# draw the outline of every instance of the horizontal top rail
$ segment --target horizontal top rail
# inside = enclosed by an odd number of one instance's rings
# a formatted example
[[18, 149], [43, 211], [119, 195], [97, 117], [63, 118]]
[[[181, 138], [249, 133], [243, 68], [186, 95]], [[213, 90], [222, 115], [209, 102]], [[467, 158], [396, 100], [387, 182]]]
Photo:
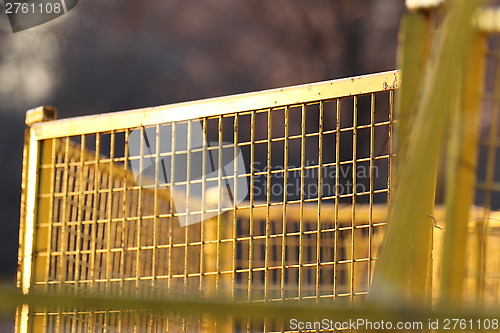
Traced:
[[135, 127], [153, 125], [174, 121], [179, 121], [244, 111], [248, 111], [314, 102], [325, 100], [397, 89], [400, 83], [399, 70], [341, 79], [254, 92], [195, 101], [141, 109], [70, 118], [38, 123], [31, 125], [37, 139], [54, 138], [125, 129]]
[[[474, 16], [473, 21], [474, 26], [481, 32], [486, 33], [500, 33], [500, 6], [486, 6], [478, 9]], [[435, 10], [441, 6], [444, 0], [406, 0], [406, 5], [409, 10], [415, 11], [422, 10], [427, 11], [431, 11]]]
[[500, 7], [485, 7], [477, 12], [474, 18], [476, 27], [481, 31], [487, 33], [500, 33]]

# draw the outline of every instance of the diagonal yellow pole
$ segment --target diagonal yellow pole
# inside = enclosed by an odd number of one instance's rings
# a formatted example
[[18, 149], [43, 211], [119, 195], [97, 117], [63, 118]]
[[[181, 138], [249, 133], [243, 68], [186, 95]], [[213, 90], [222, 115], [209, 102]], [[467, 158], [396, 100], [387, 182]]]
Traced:
[[[398, 178], [400, 174], [400, 166], [405, 163], [408, 146], [408, 135], [411, 131], [412, 125], [415, 118], [417, 102], [419, 97], [419, 89], [422, 83], [430, 52], [433, 32], [431, 17], [431, 12], [427, 10], [418, 10], [405, 13], [401, 25], [399, 61], [404, 83], [397, 93], [396, 118], [396, 143], [395, 170], [391, 184], [398, 184]], [[429, 182], [428, 195], [421, 208], [422, 212], [427, 218], [427, 222], [421, 225], [420, 232], [415, 235], [413, 246], [413, 263], [410, 274], [412, 277], [411, 281], [412, 299], [420, 302], [423, 306], [430, 298], [430, 286], [432, 271], [432, 260], [431, 256], [432, 246], [432, 231], [433, 227], [432, 220], [428, 215], [433, 215], [435, 199], [434, 192], [436, 185], [436, 178], [438, 166], [438, 159], [429, 162], [428, 168], [433, 169], [434, 177], [434, 182]]]

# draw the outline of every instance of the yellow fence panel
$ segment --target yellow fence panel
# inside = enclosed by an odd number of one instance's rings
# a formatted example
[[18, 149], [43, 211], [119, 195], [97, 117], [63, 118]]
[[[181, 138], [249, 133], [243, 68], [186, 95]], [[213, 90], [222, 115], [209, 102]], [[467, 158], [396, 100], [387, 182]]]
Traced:
[[[385, 223], [392, 150], [391, 139], [394, 92], [398, 85], [398, 71], [149, 109], [128, 111], [95, 116], [38, 122], [36, 117], [43, 118], [44, 109], [30, 111], [29, 146], [25, 195], [26, 208], [20, 256], [21, 266], [19, 283], [27, 294], [30, 290], [111, 293], [137, 295], [226, 296], [239, 301], [344, 299], [349, 304], [366, 295]], [[25, 307], [17, 319], [22, 331], [104, 329], [108, 331], [130, 329], [182, 331], [209, 330], [215, 325], [211, 319], [104, 310], [100, 312], [76, 312], [70, 309], [29, 309]], [[224, 325], [255, 330], [282, 330], [279, 323], [258, 323], [242, 320]], [[201, 166], [202, 172], [194, 175], [194, 166]], [[232, 162], [223, 161], [227, 150]], [[230, 197], [221, 194], [227, 188]]]

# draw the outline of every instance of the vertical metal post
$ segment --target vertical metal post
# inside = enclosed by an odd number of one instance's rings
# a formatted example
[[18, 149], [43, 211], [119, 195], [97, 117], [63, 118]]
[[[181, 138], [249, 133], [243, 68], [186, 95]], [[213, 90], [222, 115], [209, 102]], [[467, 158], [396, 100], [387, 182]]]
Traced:
[[481, 95], [483, 90], [484, 74], [484, 57], [486, 46], [486, 36], [481, 33], [477, 32], [469, 49], [468, 59], [464, 71], [463, 85], [460, 90], [462, 98], [461, 107], [453, 115], [452, 129], [450, 131], [451, 136], [448, 147], [446, 190], [446, 225], [442, 266], [441, 295], [440, 301], [444, 305], [462, 304], [463, 298], [463, 290], [466, 273], [466, 263], [468, 232], [468, 224], [470, 209], [473, 202], [476, 174], [478, 147]]
[[[203, 244], [202, 252], [203, 260], [203, 267], [202, 276], [204, 274], [203, 297], [208, 298], [216, 297], [216, 285], [217, 259], [217, 217], [215, 217], [201, 222], [203, 225], [203, 236], [202, 234]], [[203, 319], [204, 323], [204, 332], [216, 332], [216, 317], [209, 315], [204, 315]]]
[[[399, 184], [398, 179], [401, 175], [401, 167], [407, 159], [406, 153], [409, 145], [409, 134], [416, 117], [416, 107], [419, 95], [419, 88], [422, 84], [431, 47], [433, 31], [430, 10], [419, 8], [405, 14], [402, 20], [400, 34], [399, 65], [402, 70], [402, 79], [404, 83], [397, 93], [397, 116], [398, 122], [395, 127], [396, 149], [396, 157], [394, 158], [395, 170], [392, 174], [391, 184]], [[414, 237], [412, 247], [412, 265], [409, 273], [411, 277], [409, 281], [410, 296], [414, 301], [424, 304], [430, 300], [432, 268], [432, 234], [433, 224], [430, 216], [419, 227], [419, 231]], [[433, 215], [435, 196], [436, 180], [438, 165], [438, 158], [428, 163], [428, 168], [433, 170], [433, 181], [429, 182], [426, 191], [429, 195], [422, 201], [420, 209], [423, 214]]]
[[[18, 275], [18, 285], [21, 289], [23, 294], [28, 294], [31, 287], [33, 272], [33, 251], [35, 236], [35, 231], [37, 220], [37, 197], [39, 185], [39, 175], [38, 170], [41, 153], [41, 144], [37, 138], [34, 130], [31, 128], [26, 130], [25, 143], [23, 158], [23, 173], [21, 207], [21, 213], [18, 262], [19, 262]], [[52, 120], [56, 119], [56, 109], [49, 107], [41, 107], [27, 111], [25, 123], [30, 127], [35, 123]], [[24, 333], [29, 331], [29, 315], [30, 309], [26, 304], [17, 309], [16, 322], [16, 332]]]

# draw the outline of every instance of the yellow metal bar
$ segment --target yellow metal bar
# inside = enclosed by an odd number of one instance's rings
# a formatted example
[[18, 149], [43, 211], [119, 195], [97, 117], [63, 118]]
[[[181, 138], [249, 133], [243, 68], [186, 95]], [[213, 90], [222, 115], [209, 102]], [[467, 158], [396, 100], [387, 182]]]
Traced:
[[[286, 296], [286, 288], [285, 271], [286, 267], [287, 239], [287, 224], [286, 222], [289, 212], [287, 203], [288, 199], [288, 194], [286, 190], [283, 193], [283, 202], [281, 215], [282, 223], [282, 231], [281, 254], [281, 271], [282, 273], [280, 277], [280, 296], [281, 300], [285, 300]], [[290, 127], [289, 118], [289, 107], [286, 107], [284, 111], [284, 150], [283, 171], [284, 169], [283, 178], [284, 185], [288, 183], [289, 151], [290, 144], [289, 139], [289, 131]], [[255, 217], [255, 209], [251, 209], [250, 225]], [[271, 218], [274, 220], [279, 220], [279, 216]], [[255, 203], [251, 202], [252, 208]], [[269, 210], [268, 214], [272, 213]]]
[[428, 10], [430, 9], [434, 9], [440, 6], [443, 2], [443, 0], [406, 0], [406, 5], [408, 9], [413, 10], [420, 10], [424, 9]]
[[[234, 199], [232, 208], [234, 213], [230, 222], [232, 224], [231, 233], [232, 238], [231, 249], [231, 295], [231, 299], [235, 299], [236, 278], [237, 260], [237, 243], [238, 231], [237, 227], [238, 223], [237, 216], [237, 204], [236, 199]], [[233, 176], [232, 180], [234, 185], [234, 198], [238, 198], [239, 191], [245, 191], [247, 188], [238, 188], [238, 167], [242, 167], [237, 164], [237, 158], [239, 149], [238, 145], [238, 117], [239, 116], [235, 115], [233, 121], [233, 142], [234, 146], [233, 151], [233, 161], [235, 161], [232, 172], [233, 172]]]
[[[432, 29], [429, 14], [426, 12], [411, 12], [404, 15], [401, 23], [400, 42], [398, 58], [399, 66], [401, 70], [400, 76], [404, 83], [398, 90], [396, 96], [396, 116], [398, 121], [395, 127], [396, 147], [396, 156], [394, 162], [404, 164], [405, 157], [407, 152], [409, 134], [411, 130], [415, 115], [419, 94], [426, 68], [432, 40]], [[397, 177], [397, 171], [392, 174]]]
[[335, 139], [335, 189], [336, 199], [334, 205], [334, 231], [335, 229], [334, 238], [334, 251], [333, 260], [334, 264], [333, 271], [333, 294], [334, 298], [338, 297], [339, 291], [339, 274], [339, 266], [340, 256], [339, 245], [341, 244], [341, 240], [339, 236], [339, 225], [340, 227], [339, 218], [339, 192], [338, 188], [340, 181], [340, 141], [341, 115], [342, 117], [340, 101], [342, 100], [338, 99], [336, 101], [336, 116]]
[[64, 119], [43, 123], [33, 124], [37, 139], [52, 138], [123, 129], [133, 126], [140, 126], [155, 125], [161, 123], [205, 117], [230, 113], [306, 103], [321, 100], [334, 99], [340, 97], [397, 89], [399, 80], [398, 70], [356, 77], [309, 84], [230, 96], [142, 109], [109, 113], [105, 114]]
[[353, 304], [355, 292], [355, 283], [357, 276], [355, 261], [355, 245], [356, 247], [355, 232], [354, 222], [356, 219], [356, 194], [357, 189], [356, 185], [357, 177], [357, 147], [358, 133], [357, 129], [358, 125], [358, 97], [354, 95], [353, 100], [353, 133], [352, 142], [353, 150], [352, 155], [353, 153], [352, 159], [353, 163], [352, 168], [352, 185], [351, 210], [351, 216], [350, 243], [348, 246], [346, 243], [346, 248], [348, 248], [349, 257], [351, 261], [349, 270], [350, 276], [350, 289], [349, 291], [352, 296], [350, 300], [352, 305]]
[[298, 214], [299, 220], [299, 233], [298, 256], [298, 266], [299, 264], [298, 273], [298, 299], [300, 300], [303, 296], [303, 280], [304, 270], [303, 266], [304, 262], [304, 222], [303, 213], [304, 209], [305, 187], [305, 180], [306, 150], [305, 152], [306, 144], [305, 134], [306, 132], [306, 114], [305, 105], [301, 105], [300, 109], [301, 117], [301, 127], [300, 150], [300, 191], [299, 189], [300, 197], [299, 210]]
[[483, 98], [493, 105], [485, 110], [488, 117], [489, 126], [486, 128], [487, 135], [483, 138], [482, 143], [485, 154], [484, 180], [478, 183], [478, 187], [483, 193], [482, 203], [485, 208], [484, 218], [476, 221], [475, 226], [475, 240], [473, 257], [474, 263], [474, 277], [475, 289], [474, 297], [477, 304], [483, 306], [491, 294], [491, 288], [487, 287], [488, 281], [487, 277], [491, 262], [488, 253], [491, 241], [490, 237], [492, 217], [487, 214], [488, 209], [494, 205], [495, 195], [499, 188], [499, 184], [496, 180], [496, 174], [498, 155], [498, 143], [500, 123], [500, 89], [498, 89], [500, 80], [500, 67], [498, 63], [499, 56], [497, 43], [489, 43], [488, 52], [484, 55], [495, 63], [490, 73], [495, 89], [491, 92], [484, 94]]
[[[352, 207], [349, 205], [339, 205], [337, 213], [335, 204], [322, 203], [320, 215], [321, 217], [321, 227], [337, 222], [340, 228], [351, 227], [351, 223], [356, 227], [367, 225], [371, 221], [375, 224], [383, 224], [387, 221], [388, 215], [388, 209], [386, 204], [356, 204], [356, 218], [354, 222], [352, 219]], [[264, 220], [267, 215], [267, 207], [256, 201], [254, 209], [238, 209], [236, 217], [250, 221], [250, 215], [255, 220]], [[318, 208], [314, 205], [304, 205], [303, 212], [303, 221], [317, 222]], [[439, 205], [434, 207], [434, 212], [433, 216], [438, 226], [443, 227], [446, 213], [444, 205]], [[283, 205], [272, 205], [269, 209], [269, 219], [272, 221], [281, 221], [282, 217]], [[300, 206], [296, 205], [287, 205], [287, 215], [283, 218], [293, 221], [300, 213]], [[468, 206], [470, 218], [478, 218], [484, 214], [484, 208], [477, 206]], [[500, 211], [488, 211], [489, 217], [495, 219], [500, 219]]]
[[[404, 83], [398, 91], [397, 96], [397, 123], [395, 127], [397, 140], [396, 145], [395, 171], [393, 175], [393, 184], [398, 184], [398, 178], [400, 174], [400, 167], [405, 165], [409, 144], [408, 140], [412, 125], [416, 117], [416, 108], [431, 46], [433, 30], [429, 11], [414, 11], [404, 15], [401, 25], [401, 35], [399, 59], [402, 79]], [[433, 223], [429, 216], [426, 223], [422, 224], [414, 239], [411, 272], [411, 281], [412, 299], [424, 303], [429, 299], [432, 264], [431, 252], [432, 248], [432, 233]], [[424, 190], [429, 193], [419, 209], [425, 214], [433, 215], [435, 197], [434, 193], [438, 164], [438, 159], [428, 162], [428, 168], [432, 170], [434, 182], [428, 182], [429, 188]]]
[[468, 235], [469, 208], [473, 202], [476, 176], [481, 98], [483, 90], [484, 74], [484, 56], [486, 48], [486, 36], [477, 32], [469, 49], [464, 75], [461, 106], [457, 111], [453, 113], [454, 123], [450, 131], [451, 137], [449, 141], [447, 164], [446, 203], [446, 225], [442, 263], [441, 300], [445, 305], [461, 304], [463, 299], [466, 270], [467, 245]]
[[[18, 262], [23, 264], [24, 258], [24, 242], [26, 214], [26, 207], [28, 180], [29, 149], [30, 134], [29, 130], [25, 130], [25, 142], [23, 152], [23, 156], [22, 189], [20, 216], [19, 241]], [[28, 309], [27, 305], [21, 305], [16, 310], [16, 319], [15, 326], [16, 332], [26, 332], [25, 326], [27, 325], [28, 319]], [[17, 275], [17, 288], [21, 290], [23, 281], [23, 270], [18, 270]]]
[[[216, 291], [217, 285], [215, 272], [217, 272], [217, 260], [212, 259], [217, 257], [217, 218], [212, 218], [202, 222], [203, 226], [203, 240], [204, 244], [203, 248], [202, 257], [204, 258], [202, 270], [202, 274], [205, 274], [203, 289], [203, 296], [207, 299], [212, 299], [216, 298]], [[212, 316], [205, 316], [204, 321], [204, 331], [209, 332], [216, 332], [216, 318]]]
[[[500, 32], [500, 7], [496, 6], [491, 6], [477, 9], [473, 18], [473, 23], [476, 28], [480, 31], [486, 33], [491, 33], [491, 34]], [[413, 11], [430, 11], [434, 10], [440, 6], [443, 2], [443, 0], [406, 0], [406, 4], [407, 8]]]
[[479, 9], [474, 18], [474, 23], [477, 28], [482, 32], [487, 33], [500, 33], [500, 7], [486, 7], [486, 8]]
[[[247, 296], [249, 301], [252, 300], [252, 287], [254, 276], [253, 270], [255, 265], [254, 261], [254, 254], [257, 247], [256, 243], [253, 238], [255, 234], [255, 222], [254, 213], [255, 191], [255, 187], [250, 185], [250, 190], [249, 197], [250, 201], [249, 218], [249, 251], [248, 266], [249, 270], [248, 275], [248, 283], [247, 285], [248, 289]], [[255, 179], [255, 160], [255, 131], [256, 123], [255, 119], [256, 113], [251, 111], [250, 126], [250, 145], [251, 143], [250, 152], [250, 183], [254, 185]], [[284, 210], [286, 207], [284, 205]], [[250, 330], [250, 327], [247, 329]]]
[[[318, 188], [317, 195], [317, 219], [316, 223], [317, 235], [316, 246], [315, 250], [316, 254], [315, 287], [316, 298], [316, 302], [320, 301], [321, 294], [320, 287], [321, 271], [320, 267], [321, 263], [321, 256], [322, 252], [321, 249], [322, 245], [321, 236], [321, 229], [322, 231], [321, 222], [322, 187], [323, 173], [323, 144], [324, 136], [323, 138], [324, 124], [324, 103], [320, 103], [319, 108], [318, 140], [318, 175], [317, 184]], [[284, 220], [282, 224], [285, 224]]]
[[[370, 170], [369, 195], [369, 204], [368, 211], [369, 209], [368, 224], [368, 244], [366, 244], [368, 252], [368, 260], [369, 258], [367, 273], [367, 281], [371, 281], [372, 274], [373, 270], [373, 259], [374, 255], [373, 236], [374, 228], [373, 224], [374, 192], [374, 173], [375, 141], [375, 113], [376, 101], [375, 94], [371, 94], [370, 107], [370, 153], [370, 157], [369, 166]], [[391, 181], [388, 178], [388, 187]], [[387, 177], [390, 178], [390, 172]]]
[[[35, 244], [35, 233], [37, 221], [38, 208], [39, 178], [39, 163], [41, 159], [47, 163], [51, 156], [52, 149], [48, 149], [51, 145], [52, 141], [47, 142], [45, 149], [42, 149], [42, 145], [37, 139], [33, 129], [26, 130], [23, 163], [23, 189], [21, 209], [19, 256], [18, 285], [24, 294], [28, 294], [32, 286], [33, 275], [35, 268], [33, 257], [35, 246], [39, 246], [44, 244]], [[57, 112], [54, 108], [46, 107], [48, 108], [41, 107], [33, 110], [29, 110], [26, 115], [26, 124], [32, 126], [39, 121], [43, 121], [54, 120]], [[23, 305], [18, 310], [18, 314], [16, 318], [16, 332], [24, 333], [29, 331], [30, 311], [28, 305]], [[41, 207], [41, 210], [48, 214], [50, 207]], [[44, 184], [45, 190], [52, 185], [45, 180]], [[41, 157], [43, 152], [44, 159]], [[42, 269], [44, 274], [46, 270]]]
[[49, 306], [60, 305], [67, 308], [93, 309], [98, 303], [101, 308], [116, 309], [126, 309], [140, 311], [149, 311], [157, 313], [169, 313], [201, 314], [206, 313], [215, 316], [222, 313], [228, 316], [239, 316], [243, 314], [248, 317], [259, 318], [265, 317], [270, 318], [282, 318], [286, 319], [293, 318], [309, 320], [334, 317], [337, 321], [348, 321], [354, 318], [363, 318], [372, 322], [393, 319], [420, 321], [426, 323], [430, 320], [457, 318], [468, 320], [490, 320], [498, 317], [499, 309], [479, 312], [478, 311], [439, 307], [431, 311], [417, 307], [413, 308], [389, 309], [382, 306], [373, 307], [361, 306], [348, 307], [341, 303], [334, 303], [327, 306], [321, 304], [317, 305], [306, 302], [256, 302], [252, 303], [242, 302], [235, 303], [226, 301], [216, 300], [185, 299], [171, 298], [148, 298], [128, 297], [124, 295], [84, 295], [74, 296], [54, 294], [45, 294], [35, 293], [27, 295], [20, 295], [14, 290], [0, 287], [0, 298], [12, 304], [20, 304], [27, 303], [33, 306]]
[[53, 107], [49, 106], [41, 106], [43, 107], [38, 107], [27, 111], [26, 114], [25, 121], [26, 125], [31, 126], [37, 123], [56, 120], [57, 116], [57, 109]]
[[[485, 179], [475, 187], [483, 191], [483, 199], [484, 211], [480, 219], [473, 220], [474, 231], [471, 243], [468, 248], [471, 261], [467, 268], [466, 293], [464, 293], [464, 301], [471, 301], [475, 305], [481, 308], [499, 304], [498, 300], [500, 296], [497, 279], [500, 271], [500, 265], [498, 261], [498, 238], [495, 231], [498, 227], [498, 221], [488, 213], [494, 202], [494, 196], [498, 189], [498, 182], [495, 182], [498, 156], [498, 142], [500, 111], [499, 101], [500, 93], [498, 86], [500, 79], [500, 66], [498, 66], [498, 47], [492, 42], [484, 55], [487, 58], [492, 56], [496, 63], [491, 72], [485, 74], [490, 74], [495, 83], [494, 91], [489, 94], [485, 93], [484, 98], [491, 101], [493, 105], [490, 111], [482, 110], [487, 113], [491, 112], [487, 119], [491, 123], [487, 130], [489, 133], [483, 142], [483, 147], [486, 153], [485, 164]], [[500, 30], [499, 22], [500, 16], [500, 8], [485, 8], [477, 13], [475, 23], [480, 31], [491, 34], [498, 34]], [[494, 41], [496, 36], [492, 36], [489, 40]]]
[[[264, 260], [264, 298], [266, 301], [269, 297], [269, 269], [268, 271], [269, 263], [269, 244], [270, 224], [269, 213], [271, 201], [271, 172], [272, 166], [271, 162], [272, 150], [272, 114], [271, 110], [266, 111], [267, 117], [267, 140], [266, 172], [266, 206], [265, 229], [265, 237]], [[264, 324], [264, 329], [266, 329], [266, 324]], [[300, 284], [299, 286], [299, 294], [300, 292]]]
[[[24, 294], [28, 293], [31, 287], [32, 276], [33, 256], [33, 244], [34, 238], [37, 183], [38, 174], [37, 171], [39, 155], [39, 144], [30, 128], [26, 133], [25, 153], [24, 157], [26, 172], [23, 190], [22, 206], [24, 210], [21, 215], [19, 257], [18, 284]], [[29, 320], [29, 307], [23, 304], [18, 310], [18, 315], [16, 318], [16, 332], [21, 333], [27, 333]]]

